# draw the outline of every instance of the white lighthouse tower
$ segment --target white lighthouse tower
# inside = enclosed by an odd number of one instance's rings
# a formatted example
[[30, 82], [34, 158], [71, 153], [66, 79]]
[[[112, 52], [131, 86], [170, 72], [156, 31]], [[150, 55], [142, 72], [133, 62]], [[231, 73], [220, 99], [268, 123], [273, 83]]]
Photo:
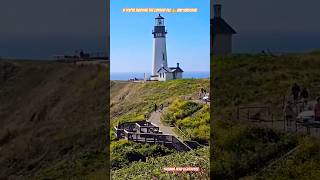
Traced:
[[153, 42], [153, 54], [152, 71], [151, 75], [150, 80], [163, 81], [182, 78], [182, 76], [183, 70], [179, 67], [179, 63], [178, 62], [176, 67], [168, 67], [167, 57], [166, 44], [166, 35], [167, 33], [164, 24], [164, 18], [159, 14], [155, 19], [155, 24], [153, 32], [152, 30], [153, 37], [154, 35]]
[[155, 24], [154, 29], [152, 32], [153, 36], [154, 34], [153, 45], [153, 55], [152, 72], [152, 76], [157, 76], [158, 74], [158, 70], [163, 67], [168, 67], [167, 62], [166, 40], [166, 35], [167, 33], [165, 29], [164, 23], [164, 19], [159, 13], [158, 17], [155, 18]]

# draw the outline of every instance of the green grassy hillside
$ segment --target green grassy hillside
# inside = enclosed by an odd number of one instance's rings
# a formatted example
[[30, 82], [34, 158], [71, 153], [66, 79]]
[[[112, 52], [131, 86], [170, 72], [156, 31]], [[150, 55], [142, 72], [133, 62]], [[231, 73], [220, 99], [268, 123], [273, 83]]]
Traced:
[[108, 98], [107, 67], [92, 65], [78, 65], [44, 61], [0, 61], [0, 168], [0, 179], [5, 179], [10, 178], [15, 179], [21, 177], [27, 178], [66, 179], [73, 177], [83, 177], [90, 174], [100, 168], [104, 169], [106, 160], [105, 147], [106, 149], [105, 136], [106, 132], [105, 125], [107, 114]]
[[[158, 82], [138, 83], [115, 81], [111, 82], [111, 123], [113, 126], [122, 122], [129, 122], [143, 120], [145, 116], [149, 117], [154, 108], [154, 103], [167, 105], [170, 104], [169, 109], [172, 111], [179, 111], [184, 114], [188, 112], [183, 118], [190, 118], [180, 125], [185, 128], [186, 133], [200, 124], [209, 128], [209, 107], [189, 101], [196, 98], [201, 87], [209, 90], [209, 79], [180, 79], [163, 82]], [[158, 145], [142, 145], [137, 143], [122, 141], [124, 140], [117, 141], [113, 139], [111, 143], [111, 155], [112, 177], [115, 179], [124, 179], [133, 178], [140, 179], [142, 178], [149, 179], [153, 177], [164, 178], [169, 178], [167, 173], [160, 173], [161, 168], [170, 165], [185, 165], [187, 166], [200, 165], [206, 169], [202, 175], [192, 175], [192, 177], [199, 177], [208, 178], [209, 170], [208, 172], [209, 160], [206, 165], [201, 158], [195, 157], [191, 158], [195, 151], [187, 153], [180, 153]], [[208, 148], [199, 151], [203, 152], [200, 157], [209, 159]], [[193, 104], [199, 108], [189, 111], [189, 105]], [[180, 103], [189, 102], [184, 108], [176, 106]], [[196, 133], [191, 133], [195, 138], [201, 136]], [[113, 130], [111, 126], [111, 137], [113, 137]], [[206, 140], [209, 138], [204, 135]], [[199, 121], [203, 118], [203, 122]], [[198, 128], [196, 132], [200, 132]]]
[[[163, 179], [209, 179], [209, 148], [202, 148], [194, 151], [179, 153], [175, 153], [167, 156], [152, 158], [148, 158], [147, 162], [134, 162], [129, 166], [125, 168], [118, 170], [112, 172], [112, 179], [126, 180], [127, 179], [150, 179], [154, 178]], [[201, 173], [189, 173], [173, 174], [163, 172], [162, 169], [165, 167], [191, 167], [189, 166], [199, 167], [203, 168]]]
[[163, 82], [137, 83], [119, 82], [111, 82], [111, 119], [113, 123], [118, 122], [141, 120], [143, 119], [145, 115], [149, 116], [153, 109], [155, 103], [160, 104], [167, 104], [168, 102], [172, 102], [176, 99], [182, 97], [196, 97], [200, 89], [203, 88], [209, 89], [209, 79], [177, 79], [179, 80], [174, 80]]
[[239, 105], [250, 105], [255, 104], [272, 106], [274, 111], [277, 111], [282, 106], [283, 98], [288, 92], [294, 82], [296, 82], [300, 85], [309, 89], [313, 97], [320, 95], [320, 79], [318, 78], [320, 65], [320, 55], [316, 54], [299, 54], [295, 55], [286, 55], [275, 57], [259, 55], [242, 55], [219, 58], [215, 58], [213, 62], [214, 84], [213, 82], [215, 97], [214, 95], [216, 109], [215, 112], [227, 118], [226, 116], [233, 112], [235, 107]]
[[[236, 123], [236, 109], [238, 106], [255, 105], [263, 105], [270, 106], [273, 113], [280, 116], [284, 97], [288, 92], [294, 82], [309, 89], [312, 97], [320, 96], [320, 79], [318, 78], [320, 66], [320, 56], [317, 52], [308, 54], [296, 54], [279, 56], [275, 57], [262, 55], [238, 55], [213, 59], [213, 63], [212, 70], [214, 75], [213, 94], [213, 103], [214, 115], [212, 119], [214, 122], [213, 136], [214, 136], [212, 169], [215, 179], [237, 179], [244, 177], [251, 179], [314, 179], [319, 173], [318, 169], [320, 164], [317, 153], [319, 149], [318, 140], [310, 140], [303, 138], [299, 135], [289, 134], [266, 128], [261, 128], [243, 124]], [[253, 176], [274, 161], [278, 159], [297, 146], [301, 147], [287, 159], [282, 160], [269, 170], [261, 173], [257, 176]]]
[[210, 139], [210, 118], [209, 105], [205, 104], [200, 104], [189, 100], [177, 99], [168, 107], [166, 113], [165, 111], [161, 117], [164, 123], [171, 124], [176, 124], [177, 126], [188, 139], [193, 140], [204, 143], [208, 142]]
[[271, 171], [265, 172], [261, 175], [261, 178], [268, 179], [300, 179], [305, 180], [314, 179], [318, 179], [320, 174], [320, 157], [319, 153], [320, 149], [320, 143], [319, 139], [311, 138], [307, 137], [300, 140], [299, 146], [297, 150], [287, 158], [277, 163]]

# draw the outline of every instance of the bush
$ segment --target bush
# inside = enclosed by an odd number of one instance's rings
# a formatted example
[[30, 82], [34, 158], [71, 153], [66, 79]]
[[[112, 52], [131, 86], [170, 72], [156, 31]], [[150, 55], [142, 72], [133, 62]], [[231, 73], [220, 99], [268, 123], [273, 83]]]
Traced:
[[162, 121], [166, 123], [171, 125], [176, 124], [179, 129], [189, 138], [198, 142], [207, 143], [210, 138], [210, 119], [209, 106], [207, 105], [198, 104], [194, 102], [181, 99], [176, 99], [169, 107], [167, 111], [161, 116]]
[[258, 171], [272, 160], [280, 157], [297, 145], [297, 137], [295, 136], [283, 134], [270, 129], [254, 127], [250, 127], [243, 125], [222, 123], [217, 120], [213, 129], [214, 139], [213, 149], [214, 157], [211, 165], [215, 178], [220, 179], [236, 179]]
[[111, 144], [111, 168], [114, 169], [118, 169], [126, 166], [135, 161], [146, 161], [147, 156], [148, 157], [152, 157], [163, 156], [171, 153], [175, 150], [171, 150], [163, 146], [138, 143], [131, 142], [124, 140], [120, 140], [118, 141], [113, 141]]

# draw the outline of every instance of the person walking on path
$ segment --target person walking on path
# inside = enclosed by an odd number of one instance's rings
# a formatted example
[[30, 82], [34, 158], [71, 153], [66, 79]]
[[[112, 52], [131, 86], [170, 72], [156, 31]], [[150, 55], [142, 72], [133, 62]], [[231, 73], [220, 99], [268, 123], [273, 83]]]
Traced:
[[290, 101], [288, 101], [285, 107], [284, 112], [285, 116], [285, 120], [288, 127], [289, 124], [289, 122], [291, 127], [291, 121], [293, 121], [295, 117], [295, 113], [292, 106]]
[[202, 99], [204, 91], [204, 87], [203, 89], [202, 87], [199, 93], [199, 99]]
[[309, 94], [306, 88], [303, 88], [302, 92], [301, 90], [301, 96], [303, 99], [307, 99], [309, 96]]
[[154, 107], [154, 111], [157, 112], [157, 104], [155, 104]]
[[317, 98], [317, 103], [314, 108], [315, 121], [320, 121], [320, 97]]
[[303, 104], [302, 103], [302, 108], [305, 109], [305, 105], [306, 106], [308, 102], [309, 94], [306, 88], [303, 88], [303, 89], [300, 96], [301, 96]]
[[293, 84], [291, 91], [292, 89], [293, 98], [295, 103], [296, 103], [299, 97], [300, 89], [300, 87], [296, 84], [298, 83], [294, 83], [294, 86]]
[[163, 104], [161, 104], [160, 107], [160, 111], [164, 110], [163, 109]]

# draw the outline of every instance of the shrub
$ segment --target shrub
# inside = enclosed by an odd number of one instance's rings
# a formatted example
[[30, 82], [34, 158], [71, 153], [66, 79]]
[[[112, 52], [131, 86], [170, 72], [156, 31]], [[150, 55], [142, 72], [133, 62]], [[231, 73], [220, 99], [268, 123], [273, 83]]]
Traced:
[[135, 161], [146, 161], [147, 156], [148, 157], [152, 157], [163, 156], [171, 153], [175, 150], [171, 150], [163, 146], [157, 145], [146, 144], [130, 142], [125, 140], [120, 140], [118, 141], [113, 141], [111, 144], [111, 167], [112, 169], [116, 169], [124, 167]]

